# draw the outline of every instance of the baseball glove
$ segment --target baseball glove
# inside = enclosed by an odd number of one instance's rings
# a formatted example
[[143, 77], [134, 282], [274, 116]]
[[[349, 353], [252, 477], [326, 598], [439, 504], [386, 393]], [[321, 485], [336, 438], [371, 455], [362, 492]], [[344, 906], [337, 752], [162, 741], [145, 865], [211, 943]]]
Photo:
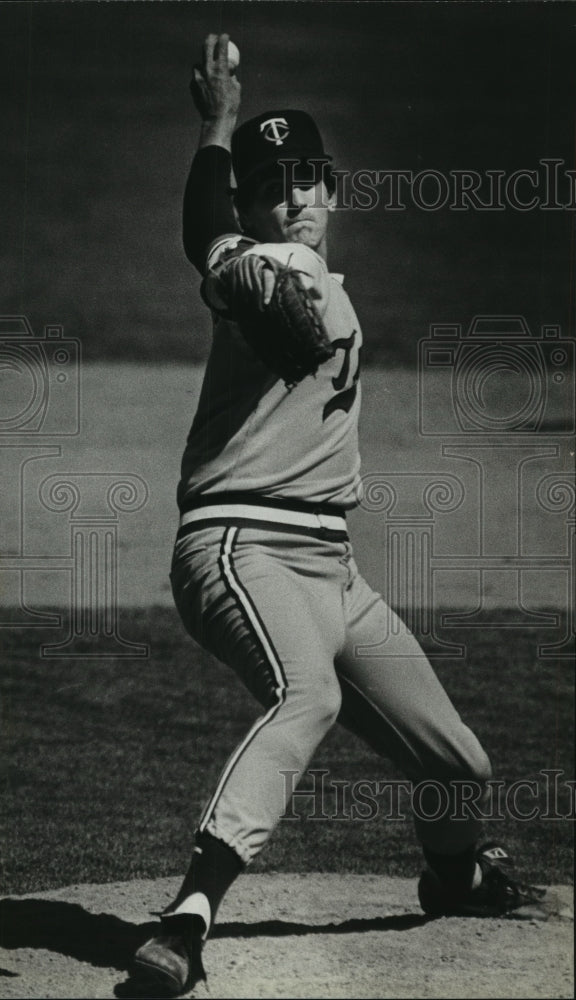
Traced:
[[217, 286], [210, 295], [206, 295], [206, 288], [210, 286], [210, 275], [205, 279], [204, 296], [209, 305], [215, 298], [226, 305], [217, 312], [237, 323], [246, 341], [269, 370], [282, 378], [287, 388], [291, 389], [309, 375], [315, 375], [320, 365], [334, 356], [335, 349], [329, 338], [323, 321], [311, 295], [301, 279], [301, 272], [266, 255], [244, 255], [231, 260], [215, 279]]

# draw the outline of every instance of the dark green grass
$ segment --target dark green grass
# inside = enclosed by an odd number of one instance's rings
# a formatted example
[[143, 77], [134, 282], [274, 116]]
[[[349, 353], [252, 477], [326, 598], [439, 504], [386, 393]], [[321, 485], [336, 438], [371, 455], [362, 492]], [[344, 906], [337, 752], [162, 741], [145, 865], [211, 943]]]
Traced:
[[[226, 759], [259, 710], [232, 673], [195, 648], [172, 610], [160, 608], [122, 613], [124, 635], [151, 644], [149, 660], [42, 659], [38, 652], [42, 641], [55, 642], [53, 630], [20, 629], [2, 630], [2, 760], [3, 892], [30, 892], [85, 881], [99, 882], [179, 874], [187, 867], [193, 827]], [[562, 769], [561, 783], [573, 777], [573, 694], [571, 661], [537, 658], [538, 642], [550, 640], [550, 631], [487, 628], [446, 633], [446, 637], [467, 643], [466, 658], [435, 661], [436, 669], [460, 712], [480, 737], [494, 763], [495, 775], [509, 783], [522, 779], [541, 781], [540, 808], [544, 808], [543, 768]], [[255, 871], [338, 871], [416, 875], [420, 868], [420, 855], [410, 821], [351, 820], [349, 799], [337, 819], [311, 820], [312, 800], [301, 800], [296, 810], [301, 818], [283, 821], [254, 867]], [[486, 836], [504, 840], [516, 856], [520, 874], [544, 883], [572, 880], [572, 822], [565, 819], [524, 822], [510, 817], [486, 823]], [[312, 766], [327, 770], [325, 812], [337, 810], [333, 780], [386, 780], [399, 776], [387, 761], [379, 759], [356, 738], [336, 726], [320, 748]], [[528, 792], [517, 800], [523, 810], [534, 804]], [[561, 812], [569, 811], [569, 795], [563, 790]]]

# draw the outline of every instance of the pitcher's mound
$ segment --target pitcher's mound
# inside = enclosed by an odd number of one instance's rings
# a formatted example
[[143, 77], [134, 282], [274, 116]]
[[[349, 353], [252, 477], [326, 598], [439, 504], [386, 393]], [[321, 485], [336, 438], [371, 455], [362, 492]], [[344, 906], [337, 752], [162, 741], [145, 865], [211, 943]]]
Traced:
[[[426, 919], [418, 907], [415, 880], [374, 876], [330, 874], [247, 874], [239, 879], [222, 905], [216, 930], [204, 950], [209, 992], [201, 984], [193, 995], [213, 998], [462, 998], [567, 998], [573, 996], [572, 894], [568, 886], [549, 889], [546, 920], [528, 912], [523, 919]], [[137, 946], [155, 930], [154, 914], [172, 898], [181, 881], [177, 878], [104, 885], [82, 885], [0, 901], [0, 971], [2, 998], [104, 998], [141, 995], [127, 979], [125, 970]]]

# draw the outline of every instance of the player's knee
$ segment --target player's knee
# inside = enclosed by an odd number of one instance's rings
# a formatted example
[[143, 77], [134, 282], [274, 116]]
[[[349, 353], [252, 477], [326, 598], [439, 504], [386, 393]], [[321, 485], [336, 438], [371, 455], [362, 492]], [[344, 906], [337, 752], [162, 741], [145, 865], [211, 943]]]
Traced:
[[452, 765], [450, 777], [454, 780], [476, 783], [483, 786], [492, 776], [492, 769], [490, 759], [477, 739], [474, 737], [466, 742], [465, 750], [460, 750]]
[[492, 776], [491, 764], [488, 756], [474, 733], [467, 726], [463, 725], [451, 733], [442, 735], [440, 740], [434, 740], [432, 758], [428, 760], [429, 771], [440, 781], [453, 782], [471, 782], [481, 785], [485, 784]]
[[490, 760], [487, 754], [478, 742], [472, 754], [471, 754], [468, 766], [470, 771], [470, 780], [474, 780], [480, 784], [485, 784], [492, 776], [492, 768]]

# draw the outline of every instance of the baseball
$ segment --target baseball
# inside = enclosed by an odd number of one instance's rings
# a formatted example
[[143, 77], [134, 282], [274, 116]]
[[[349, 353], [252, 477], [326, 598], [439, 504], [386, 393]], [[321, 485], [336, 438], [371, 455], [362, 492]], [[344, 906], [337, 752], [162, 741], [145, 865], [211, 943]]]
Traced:
[[228, 59], [228, 66], [231, 73], [235, 71], [238, 67], [240, 62], [240, 53], [238, 48], [234, 42], [230, 41], [228, 43], [227, 57]]

